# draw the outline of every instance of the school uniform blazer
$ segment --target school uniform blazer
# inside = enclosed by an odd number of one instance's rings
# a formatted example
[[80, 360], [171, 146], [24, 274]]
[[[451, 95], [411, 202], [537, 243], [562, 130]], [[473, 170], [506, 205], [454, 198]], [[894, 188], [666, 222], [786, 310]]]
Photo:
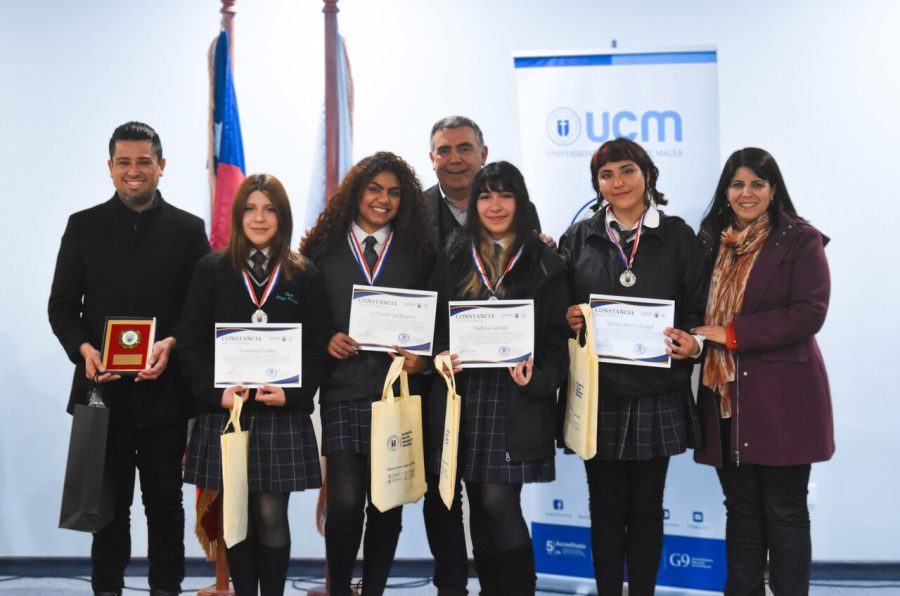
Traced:
[[[525, 249], [520, 260], [502, 282], [509, 290], [508, 299], [533, 299], [535, 315], [535, 354], [531, 382], [523, 387], [515, 386], [515, 394], [510, 402], [507, 417], [507, 437], [509, 457], [516, 461], [552, 458], [555, 453], [554, 443], [556, 431], [557, 391], [565, 380], [568, 370], [568, 338], [571, 334], [565, 316], [569, 303], [570, 292], [564, 260], [534, 234], [525, 241]], [[467, 279], [474, 269], [470, 254], [470, 243], [464, 235], [458, 234], [450, 239], [447, 249], [438, 259], [432, 280], [433, 287], [438, 291], [438, 318], [435, 335], [435, 353], [449, 349], [449, 330], [448, 301], [461, 299], [457, 289], [461, 281]], [[446, 404], [446, 384], [440, 379], [435, 382], [430, 398], [429, 423], [432, 445], [441, 446]], [[478, 371], [464, 370], [458, 376], [457, 385], [464, 383], [464, 376]], [[486, 290], [476, 299], [487, 299]]]
[[[214, 323], [250, 323], [252, 314], [257, 308], [249, 296], [240, 275], [231, 268], [222, 251], [205, 256], [198, 264], [191, 283], [179, 325], [178, 354], [185, 378], [191, 387], [196, 412], [222, 412], [221, 401], [223, 389], [214, 389]], [[320, 385], [324, 367], [328, 335], [327, 314], [321, 276], [314, 264], [307, 261], [302, 270], [293, 265], [284, 266], [277, 283], [263, 307], [270, 323], [302, 323], [302, 388], [285, 388], [286, 409], [312, 413], [314, 406], [314, 396]], [[252, 397], [245, 404], [244, 411], [264, 410], [275, 411], [279, 409], [255, 402]]]
[[[328, 356], [327, 369], [320, 394], [320, 402], [348, 401], [380, 395], [391, 360], [386, 352], [359, 351], [358, 355], [339, 360]], [[336, 245], [315, 261], [323, 277], [325, 293], [330, 313], [330, 327], [328, 338], [339, 331], [348, 334], [353, 284], [369, 285], [353, 255], [345, 236]], [[422, 269], [413, 251], [399, 243], [395, 237], [391, 244], [375, 286], [411, 289], [426, 289], [430, 267]]]

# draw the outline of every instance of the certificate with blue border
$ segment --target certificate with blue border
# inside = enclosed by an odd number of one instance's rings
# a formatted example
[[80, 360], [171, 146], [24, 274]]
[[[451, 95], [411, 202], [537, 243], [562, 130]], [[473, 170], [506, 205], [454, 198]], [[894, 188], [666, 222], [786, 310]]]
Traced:
[[595, 335], [595, 344], [594, 348], [600, 362], [663, 368], [670, 368], [671, 360], [667, 353], [663, 332], [665, 328], [674, 326], [674, 300], [652, 299], [596, 294], [591, 294], [590, 299]]
[[512, 366], [531, 357], [534, 351], [534, 301], [530, 300], [519, 300], [449, 301], [449, 334], [450, 352], [458, 355], [462, 368], [491, 368]]
[[298, 323], [245, 324], [239, 323], [216, 323], [214, 341], [214, 386], [219, 389], [239, 385], [246, 387], [259, 387], [265, 385], [285, 387], [301, 387], [302, 359], [302, 325]]
[[398, 346], [414, 354], [431, 356], [437, 304], [437, 292], [361, 285], [353, 284], [348, 334], [359, 346], [361, 350], [370, 351], [395, 352], [394, 346]]

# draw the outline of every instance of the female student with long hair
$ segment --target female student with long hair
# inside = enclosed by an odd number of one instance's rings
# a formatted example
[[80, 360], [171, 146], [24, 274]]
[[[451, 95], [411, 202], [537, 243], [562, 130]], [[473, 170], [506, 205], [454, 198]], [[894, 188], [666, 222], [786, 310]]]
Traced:
[[[426, 288], [434, 256], [421, 186], [410, 166], [398, 156], [387, 152], [379, 152], [360, 161], [348, 173], [300, 248], [322, 271], [332, 326], [327, 350], [331, 358], [320, 395], [323, 441], [328, 483], [325, 537], [332, 596], [350, 595], [353, 569], [363, 531], [363, 513], [366, 517], [364, 548], [363, 595], [378, 596], [384, 591], [400, 533], [402, 506], [383, 513], [366, 501], [369, 490], [371, 415], [372, 400], [379, 399], [392, 356], [383, 352], [363, 351], [348, 333], [353, 284], [420, 289]], [[428, 364], [427, 360], [397, 348], [406, 359], [403, 367], [409, 373], [420, 373]]]
[[727, 595], [765, 595], [764, 577], [768, 558], [769, 586], [776, 596], [808, 594], [811, 560], [810, 521], [806, 495], [812, 463], [830, 459], [834, 452], [833, 419], [827, 373], [815, 336], [825, 321], [831, 285], [824, 247], [828, 239], [797, 214], [776, 160], [763, 149], [749, 147], [734, 152], [726, 162], [699, 235], [712, 267], [705, 324], [694, 329], [708, 340], [698, 401], [705, 434], [705, 446], [694, 453], [696, 461], [715, 466], [725, 497], [726, 512]]
[[[437, 351], [448, 347], [447, 300], [534, 299], [535, 355], [511, 368], [459, 369], [458, 356], [451, 355], [457, 376], [457, 388], [463, 400], [458, 454], [470, 510], [470, 528], [481, 591], [484, 596], [504, 594], [526, 595], [535, 593], [535, 572], [531, 539], [521, 509], [520, 496], [523, 483], [554, 481], [556, 393], [567, 372], [567, 339], [569, 331], [564, 318], [570, 295], [563, 260], [539, 239], [530, 216], [530, 200], [521, 173], [507, 161], [488, 164], [474, 177], [466, 225], [449, 242], [436, 267], [432, 282], [439, 292], [438, 319], [435, 341]], [[446, 396], [437, 384], [432, 396], [432, 444], [440, 447]], [[432, 455], [432, 461], [439, 465], [439, 448]]]
[[[287, 513], [290, 492], [320, 487], [321, 479], [315, 434], [310, 417], [324, 362], [326, 334], [322, 279], [316, 267], [291, 250], [292, 218], [288, 197], [282, 184], [268, 173], [248, 176], [237, 189], [232, 207], [230, 242], [226, 249], [205, 256], [196, 267], [178, 330], [178, 353], [186, 379], [192, 388], [197, 416], [187, 451], [186, 481], [208, 490], [222, 491], [222, 468], [220, 438], [235, 399], [244, 401], [241, 419], [243, 428], [249, 431], [248, 479], [249, 483], [249, 518], [247, 538], [226, 551], [236, 593], [240, 596], [278, 596], [283, 593], [290, 553], [290, 537]], [[260, 387], [254, 390], [238, 386], [214, 389], [214, 324], [218, 322], [239, 323], [302, 323], [302, 388]]]
[[591, 180], [602, 206], [593, 216], [570, 227], [560, 241], [560, 249], [568, 261], [574, 300], [566, 316], [573, 332], [579, 331], [585, 323], [577, 304], [586, 303], [592, 293], [620, 296], [675, 300], [674, 326], [666, 332], [671, 365], [668, 369], [616, 364], [600, 364], [597, 455], [585, 463], [588, 484], [593, 563], [599, 596], [622, 596], [625, 563], [628, 568], [628, 593], [633, 596], [654, 594], [663, 538], [663, 494], [669, 459], [696, 443], [699, 425], [690, 386], [691, 370], [702, 349], [697, 339], [685, 331], [702, 320], [705, 302], [703, 288], [704, 259], [699, 242], [690, 227], [680, 218], [666, 215], [656, 207], [668, 203], [656, 186], [658, 170], [644, 149], [632, 141], [620, 138], [602, 144], [590, 161]]

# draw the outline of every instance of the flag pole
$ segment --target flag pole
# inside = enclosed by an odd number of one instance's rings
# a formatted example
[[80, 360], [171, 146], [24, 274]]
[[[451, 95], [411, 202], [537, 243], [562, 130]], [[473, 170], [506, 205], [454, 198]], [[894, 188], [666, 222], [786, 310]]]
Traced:
[[325, 148], [326, 159], [325, 196], [326, 203], [337, 189], [338, 181], [338, 154], [339, 148], [338, 123], [337, 26], [338, 0], [323, 0], [324, 4], [322, 11], [324, 15], [325, 39], [325, 108], [326, 115]]
[[[197, 596], [234, 596], [235, 592], [231, 588], [229, 583], [230, 577], [230, 570], [228, 565], [223, 534], [222, 506], [215, 507], [218, 518], [217, 525], [215, 569], [216, 573], [215, 585], [204, 588], [197, 592]], [[222, 5], [220, 10], [221, 18], [221, 30], [227, 31], [229, 43], [229, 62], [233, 74], [234, 68], [234, 18], [237, 12], [235, 6], [237, 0], [220, 0]], [[209, 158], [211, 180], [216, 180], [213, 171], [213, 142], [212, 135], [210, 135]], [[210, 47], [210, 72], [212, 73], [213, 56], [215, 51], [215, 39]], [[213, 77], [210, 76], [210, 97], [213, 97]], [[210, 110], [209, 130], [212, 130], [213, 118], [212, 110]], [[210, 200], [214, 201], [214, 186], [211, 185], [212, 192]], [[216, 498], [221, 500], [221, 494]]]

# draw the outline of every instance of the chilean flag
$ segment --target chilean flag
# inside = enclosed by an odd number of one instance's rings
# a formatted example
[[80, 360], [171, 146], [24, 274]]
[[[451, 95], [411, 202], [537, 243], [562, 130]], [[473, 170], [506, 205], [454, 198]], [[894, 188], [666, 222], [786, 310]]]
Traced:
[[216, 41], [213, 71], [214, 80], [213, 105], [213, 167], [214, 171], [210, 237], [210, 247], [214, 250], [228, 246], [230, 235], [231, 207], [236, 190], [245, 177], [245, 165], [240, 122], [229, 57], [229, 37], [227, 31], [223, 30]]

